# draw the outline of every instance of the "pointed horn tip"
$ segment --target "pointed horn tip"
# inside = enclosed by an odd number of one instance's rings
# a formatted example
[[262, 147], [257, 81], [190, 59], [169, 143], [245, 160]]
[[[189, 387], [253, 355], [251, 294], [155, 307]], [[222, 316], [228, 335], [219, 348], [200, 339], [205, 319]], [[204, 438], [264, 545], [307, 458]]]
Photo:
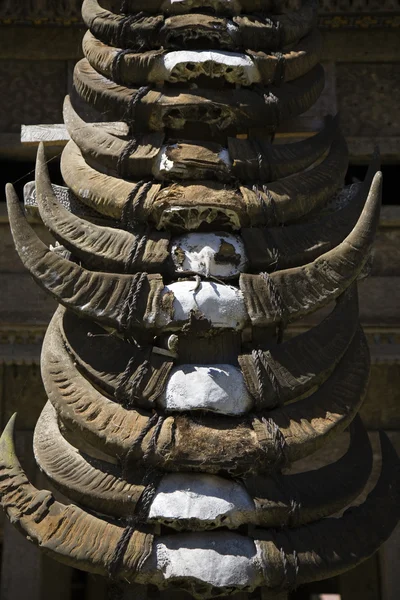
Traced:
[[9, 211], [11, 210], [9, 209], [16, 207], [20, 208], [19, 205], [20, 204], [18, 195], [15, 188], [13, 184], [9, 183], [7, 183], [5, 188], [7, 205]]
[[6, 467], [11, 468], [18, 464], [18, 460], [16, 456], [15, 449], [14, 435], [16, 418], [17, 418], [17, 413], [14, 413], [9, 420], [2, 433], [0, 439], [0, 460]]

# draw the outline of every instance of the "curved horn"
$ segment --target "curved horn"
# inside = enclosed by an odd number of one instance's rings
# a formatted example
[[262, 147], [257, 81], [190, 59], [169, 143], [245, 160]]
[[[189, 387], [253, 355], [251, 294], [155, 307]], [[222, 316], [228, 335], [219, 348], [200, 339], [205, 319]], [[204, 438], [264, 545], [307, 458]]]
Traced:
[[382, 187], [382, 175], [380, 172], [375, 175], [368, 198], [360, 218], [352, 231], [339, 246], [320, 256], [315, 261], [304, 266], [267, 274], [255, 275], [241, 274], [240, 285], [252, 323], [256, 325], [264, 326], [278, 322], [288, 322], [310, 313], [327, 304], [336, 298], [356, 279], [368, 259], [369, 253], [379, 221]]
[[109, 45], [125, 48], [139, 48], [152, 49], [161, 47], [168, 48], [183, 46], [189, 46], [203, 37], [211, 39], [212, 47], [229, 49], [246, 48], [275, 50], [294, 43], [306, 36], [316, 24], [317, 4], [316, 0], [307, 0], [298, 11], [285, 15], [273, 16], [267, 19], [239, 15], [230, 20], [226, 18], [198, 13], [191, 13], [165, 18], [161, 15], [152, 16], [140, 15], [126, 23], [124, 16], [113, 13], [100, 7], [97, 0], [84, 0], [82, 11], [83, 20], [94, 36]]
[[301, 397], [326, 380], [340, 361], [352, 340], [358, 326], [358, 302], [356, 286], [353, 285], [349, 291], [339, 299], [333, 311], [320, 324], [304, 333], [294, 337], [283, 343], [272, 346], [266, 350], [260, 349], [252, 353], [239, 356], [239, 363], [243, 372], [246, 384], [259, 409], [264, 407], [271, 408]]
[[[118, 218], [122, 216], [123, 208], [129, 200], [133, 205], [136, 219], [142, 222], [152, 221], [157, 229], [194, 230], [205, 221], [221, 224], [221, 228], [239, 229], [243, 225], [250, 225], [249, 220], [248, 208], [241, 193], [237, 190], [218, 182], [181, 183], [173, 183], [161, 189], [161, 184], [142, 184], [133, 199], [135, 185], [96, 171], [86, 164], [78, 147], [71, 140], [64, 149], [61, 160], [61, 169], [64, 180], [70, 189], [86, 204], [94, 208], [100, 213]], [[257, 215], [262, 214], [262, 207], [257, 197], [253, 193], [253, 203], [254, 221]]]
[[89, 269], [93, 269], [117, 273], [133, 273], [142, 271], [157, 272], [164, 266], [169, 256], [168, 249], [170, 238], [169, 233], [161, 233], [144, 231], [136, 235], [120, 229], [100, 226], [78, 217], [71, 213], [58, 201], [52, 188], [45, 157], [43, 143], [38, 149], [36, 168], [36, 189], [38, 208], [43, 222], [53, 234], [58, 241], [69, 250]]
[[[295, 572], [295, 584], [339, 574], [368, 558], [388, 538], [399, 518], [400, 490], [399, 461], [389, 441], [382, 433], [381, 440], [383, 464], [379, 482], [364, 504], [359, 507], [346, 511], [341, 519], [328, 519], [292, 530], [254, 530], [254, 536], [264, 565], [263, 582], [257, 580], [256, 585], [266, 585], [269, 589], [278, 591], [293, 583], [287, 575]], [[3, 504], [9, 516], [28, 538], [56, 559], [89, 572], [107, 575], [115, 557], [115, 553], [123, 532], [122, 528], [90, 515], [73, 505], [67, 507], [56, 501], [50, 492], [44, 491], [40, 492], [29, 483], [16, 456], [12, 436], [13, 425], [12, 419], [0, 439], [0, 465], [1, 473], [0, 492]], [[117, 575], [127, 581], [151, 576], [152, 567], [144, 565], [152, 550], [153, 536], [135, 531], [124, 553]], [[378, 518], [380, 527], [375, 527], [371, 536], [370, 525]], [[159, 581], [160, 573], [157, 568], [155, 578]], [[203, 543], [211, 543], [206, 534]], [[184, 539], [178, 537], [177, 541], [181, 546]], [[167, 538], [160, 537], [159, 542], [167, 542]], [[85, 539], [91, 542], [86, 549]]]
[[[16, 249], [23, 263], [38, 284], [64, 306], [73, 310], [79, 315], [93, 319], [122, 331], [132, 326], [133, 320], [139, 319], [142, 323], [151, 291], [161, 290], [163, 286], [161, 276], [140, 274], [133, 276], [91, 272], [51, 251], [40, 240], [28, 223], [23, 213], [13, 186], [8, 185], [6, 190], [9, 219]], [[132, 298], [136, 295], [136, 301]]]
[[186, 123], [195, 122], [214, 127], [222, 131], [232, 126], [236, 127], [238, 132], [246, 133], [249, 127], [258, 127], [261, 119], [265, 128], [273, 132], [281, 120], [296, 116], [306, 111], [315, 103], [324, 87], [324, 70], [319, 64], [302, 77], [278, 87], [271, 86], [265, 89], [264, 95], [244, 88], [232, 90], [228, 96], [223, 91], [208, 89], [206, 94], [199, 89], [189, 91], [176, 89], [160, 91], [144, 89], [144, 95], [137, 90], [116, 84], [95, 71], [85, 58], [77, 63], [74, 72], [74, 86], [80, 97], [112, 120], [123, 120], [133, 121], [132, 125], [147, 123], [150, 131], [160, 131], [165, 127], [181, 130]]
[[352, 188], [347, 188], [346, 192], [347, 198], [346, 202], [332, 213], [328, 211], [310, 222], [270, 228], [242, 228], [241, 233], [251, 269], [255, 271], [271, 270], [276, 271], [298, 266], [310, 262], [340, 244], [356, 225], [368, 197], [373, 179], [380, 168], [380, 156], [377, 152], [369, 167], [367, 174], [363, 183], [358, 185], [357, 192], [352, 194]]
[[[74, 110], [67, 95], [64, 104], [64, 120], [71, 138], [79, 148], [86, 162], [92, 167], [115, 177], [125, 174], [134, 180], [151, 177], [152, 172], [156, 178], [169, 179], [170, 175], [176, 179], [186, 178], [197, 179], [214, 178], [227, 181], [234, 176], [243, 181], [254, 181], [269, 182], [303, 171], [322, 158], [329, 149], [336, 134], [338, 126], [338, 118], [330, 119], [322, 131], [312, 137], [297, 143], [273, 145], [262, 140], [228, 138], [228, 146], [229, 160], [221, 161], [221, 156], [227, 152], [220, 144], [201, 142], [197, 144], [183, 142], [178, 145], [165, 145], [164, 151], [168, 160], [174, 162], [174, 166], [170, 171], [154, 168], [160, 159], [160, 153], [164, 136], [162, 132], [136, 136], [138, 147], [129, 155], [129, 143], [106, 131], [82, 120]], [[200, 160], [204, 161], [204, 149], [210, 150], [205, 167], [200, 168]], [[121, 155], [125, 158], [121, 165]]]
[[[350, 504], [364, 489], [372, 469], [372, 450], [367, 433], [358, 416], [350, 427], [350, 445], [344, 456], [334, 463], [314, 471], [293, 475], [278, 475], [274, 477], [256, 476], [243, 481], [247, 491], [254, 500], [253, 509], [249, 497], [244, 511], [242, 496], [246, 493], [240, 483], [235, 483], [235, 493], [230, 495], [233, 506], [228, 515], [212, 516], [205, 515], [198, 520], [186, 518], [187, 510], [184, 516], [168, 516], [168, 510], [162, 510], [162, 520], [156, 510], [149, 512], [155, 522], [161, 521], [169, 526], [179, 530], [213, 529], [222, 526], [235, 529], [247, 523], [267, 527], [297, 526], [328, 516]], [[43, 410], [35, 429], [34, 442], [35, 458], [40, 467], [56, 488], [76, 502], [101, 513], [124, 517], [131, 515], [144, 490], [143, 474], [135, 474], [134, 482], [125, 480], [120, 468], [82, 454], [63, 437], [58, 426], [56, 412], [49, 402]], [[184, 473], [185, 487], [200, 481], [217, 499], [227, 485], [227, 481], [214, 476]], [[166, 474], [162, 479], [153, 501], [157, 505], [157, 493], [174, 490], [174, 481], [179, 476]], [[195, 509], [196, 498], [186, 498], [186, 503]], [[360, 466], [354, 471], [355, 464]], [[177, 482], [176, 489], [180, 489]]]
[[[301, 397], [326, 380], [339, 362], [348, 347], [357, 328], [358, 316], [358, 305], [356, 288], [352, 287], [338, 302], [332, 313], [314, 328], [279, 345], [274, 345], [265, 351], [259, 350], [238, 357], [246, 385], [259, 410], [265, 407], [271, 408]], [[62, 332], [64, 342], [78, 367], [96, 386], [104, 390], [113, 397], [120, 398], [129, 405], [152, 408], [157, 397], [156, 390], [164, 386], [171, 369], [171, 357], [154, 354], [148, 359], [152, 347], [146, 346], [140, 350], [116, 337], [104, 337], [105, 332], [98, 326], [79, 319], [67, 311], [64, 314], [59, 326]], [[141, 372], [142, 366], [147, 360], [147, 371], [141, 382], [140, 389], [135, 388], [136, 375]], [[124, 373], [130, 360], [131, 367], [130, 371], [125, 378]]]
[[145, 474], [139, 470], [129, 482], [122, 477], [121, 469], [115, 465], [92, 458], [80, 452], [63, 437], [57, 422], [57, 415], [52, 405], [47, 402], [36, 424], [33, 443], [35, 459], [40, 468], [55, 487], [72, 500], [92, 510], [117, 517], [127, 517], [132, 515], [146, 486], [142, 483]]
[[131, 142], [120, 138], [108, 132], [103, 128], [97, 127], [90, 123], [86, 123], [73, 109], [69, 96], [66, 96], [64, 103], [64, 122], [72, 139], [80, 149], [85, 160], [96, 169], [99, 164], [102, 171], [113, 176], [126, 176], [137, 181], [143, 178], [151, 178], [154, 163], [161, 149], [164, 138], [164, 132], [159, 132], [135, 136], [137, 147], [131, 149]]
[[395, 451], [385, 434], [381, 433], [382, 470], [378, 483], [362, 505], [348, 509], [339, 520], [335, 518], [326, 519], [310, 524], [305, 528], [277, 531], [257, 530], [254, 534], [262, 556], [268, 588], [282, 590], [289, 587], [336, 576], [358, 565], [375, 553], [383, 542], [387, 540], [398, 522], [400, 515], [400, 463]]
[[[231, 53], [215, 50], [180, 50], [169, 52], [164, 49], [138, 53], [122, 53], [123, 51], [107, 45], [96, 39], [88, 30], [83, 41], [83, 49], [85, 57], [94, 69], [109, 79], [127, 86], [164, 82], [186, 82], [204, 75], [210, 77], [223, 77], [230, 83], [235, 83], [247, 86], [257, 83], [265, 85], [273, 84], [281, 74], [277, 56], [263, 52]], [[291, 81], [304, 75], [317, 65], [322, 47], [322, 36], [315, 30], [284, 54], [285, 67], [282, 77], [282, 81]], [[117, 60], [118, 52], [120, 56]]]
[[124, 207], [130, 198], [134, 207], [136, 220], [144, 221], [151, 220], [158, 229], [170, 228], [194, 230], [200, 226], [205, 218], [209, 220], [221, 220], [222, 228], [237, 229], [263, 223], [272, 225], [285, 222], [304, 215], [324, 205], [340, 186], [347, 170], [348, 160], [347, 148], [344, 138], [340, 136], [334, 141], [326, 158], [319, 164], [303, 173], [295, 174], [260, 189], [241, 186], [240, 191], [235, 187], [218, 182], [207, 181], [174, 183], [162, 188], [160, 184], [146, 184], [137, 189], [135, 185], [99, 172], [87, 165], [79, 149], [71, 140], [63, 151], [61, 162], [61, 169], [64, 180], [78, 198], [83, 202], [101, 213], [115, 217], [121, 216]]
[[337, 134], [325, 159], [316, 166], [305, 171], [294, 174], [261, 187], [255, 186], [251, 189], [243, 186], [239, 188], [250, 205], [255, 203], [251, 196], [258, 196], [265, 206], [263, 220], [266, 225], [275, 225], [293, 221], [323, 207], [342, 186], [348, 167], [348, 151], [346, 142], [342, 134]]
[[305, 170], [318, 161], [328, 152], [333, 141], [337, 135], [339, 120], [337, 116], [333, 118], [328, 118], [323, 129], [315, 135], [299, 142], [287, 144], [272, 144], [264, 139], [251, 138], [243, 139], [228, 137], [228, 147], [230, 158], [232, 162], [232, 172], [241, 182], [272, 182]]
[[260, 526], [269, 527], [280, 527], [284, 526], [295, 527], [318, 520], [338, 512], [355, 500], [363, 491], [371, 474], [373, 462], [373, 453], [367, 432], [358, 415], [350, 425], [350, 443], [347, 451], [338, 461], [318, 469], [292, 475], [278, 475], [271, 477], [256, 476], [244, 480], [245, 488], [254, 499], [257, 511], [257, 521]]
[[53, 319], [46, 335], [42, 353], [42, 376], [47, 395], [62, 420], [71, 429], [79, 432], [88, 443], [110, 455], [127, 456], [156, 467], [172, 471], [192, 470], [213, 473], [224, 471], [234, 474], [258, 474], [264, 472], [273, 472], [284, 463], [300, 459], [317, 450], [326, 441], [349, 425], [362, 403], [367, 383], [369, 366], [366, 342], [361, 332], [357, 333], [345, 355], [330, 378], [309, 398], [266, 413], [267, 419], [257, 416], [247, 418], [178, 416], [154, 421], [135, 410], [127, 410], [105, 397], [80, 374], [64, 345], [57, 320]]
[[[16, 456], [13, 435], [15, 417], [12, 417], [0, 438], [0, 494], [2, 505], [11, 521], [30, 541], [37, 545], [49, 556], [70, 566], [93, 573], [105, 576], [109, 575], [118, 545], [124, 532], [123, 528], [88, 514], [72, 504], [66, 506], [56, 501], [52, 493], [46, 490], [39, 491], [29, 482]], [[151, 553], [153, 538], [151, 534], [134, 531], [124, 555], [124, 567], [118, 575], [124, 578], [128, 575], [133, 581], [135, 576]]]

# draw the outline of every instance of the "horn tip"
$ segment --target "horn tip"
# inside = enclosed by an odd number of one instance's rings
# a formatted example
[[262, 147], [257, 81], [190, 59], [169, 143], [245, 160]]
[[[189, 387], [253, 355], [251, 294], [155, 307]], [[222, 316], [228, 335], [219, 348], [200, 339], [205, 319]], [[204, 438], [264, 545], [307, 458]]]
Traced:
[[10, 468], [16, 466], [16, 459], [14, 438], [15, 424], [17, 416], [17, 413], [14, 413], [9, 420], [2, 433], [0, 439], [0, 459], [3, 464]]

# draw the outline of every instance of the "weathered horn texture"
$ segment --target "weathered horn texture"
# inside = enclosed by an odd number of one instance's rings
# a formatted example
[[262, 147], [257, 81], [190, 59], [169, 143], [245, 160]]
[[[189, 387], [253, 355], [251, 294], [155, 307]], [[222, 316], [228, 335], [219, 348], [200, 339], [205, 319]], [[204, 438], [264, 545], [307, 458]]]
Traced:
[[92, 446], [111, 456], [125, 457], [126, 468], [137, 468], [137, 462], [168, 471], [189, 470], [212, 473], [230, 473], [234, 475], [247, 475], [273, 472], [282, 466], [309, 455], [350, 424], [362, 404], [368, 380], [369, 366], [368, 349], [362, 331], [357, 333], [345, 355], [332, 375], [312, 396], [289, 405], [260, 415], [238, 418], [203, 415], [199, 417], [182, 415], [165, 417], [160, 413], [153, 415], [126, 409], [107, 398], [91, 385], [77, 370], [73, 357], [69, 355], [64, 345], [57, 321], [53, 320], [47, 332], [42, 352], [42, 377], [48, 397], [64, 424]]
[[[342, 518], [324, 520], [294, 529], [273, 530], [257, 529], [252, 532], [264, 569], [261, 577], [251, 577], [252, 587], [264, 585], [274, 593], [311, 580], [322, 579], [344, 572], [369, 557], [389, 537], [399, 518], [400, 490], [399, 461], [392, 446], [385, 435], [381, 433], [381, 443], [383, 464], [378, 484], [362, 505], [345, 512]], [[38, 545], [50, 556], [66, 564], [100, 575], [108, 575], [115, 561], [116, 552], [124, 529], [88, 514], [73, 505], [66, 506], [56, 501], [51, 493], [45, 490], [39, 491], [29, 483], [16, 456], [13, 438], [13, 417], [2, 435], [0, 443], [0, 463], [1, 475], [0, 492], [3, 506], [12, 522], [34, 543]], [[163, 585], [164, 576], [157, 563], [154, 553], [153, 534], [134, 531], [118, 564], [117, 577], [129, 582], [154, 583]], [[215, 597], [215, 591], [209, 583], [206, 595], [203, 585], [196, 589], [199, 581], [195, 576], [190, 586], [198, 597]], [[177, 541], [181, 547], [186, 538], [178, 536]], [[161, 537], [156, 541], [168, 544], [168, 538]], [[210, 545], [211, 539], [204, 540], [205, 547]], [[379, 526], [371, 528], [379, 518]], [[219, 538], [214, 532], [212, 539]]]
[[[150, 84], [187, 82], [202, 76], [213, 78], [223, 78], [229, 83], [247, 86], [254, 84], [267, 85], [284, 81], [291, 81], [304, 75], [318, 64], [322, 48], [322, 35], [315, 30], [290, 49], [286, 50], [280, 60], [276, 55], [247, 50], [247, 53], [231, 53], [215, 50], [184, 50], [168, 51], [164, 49], [141, 52], [123, 53], [122, 49], [109, 46], [97, 39], [88, 30], [83, 41], [83, 52], [90, 65], [98, 72], [114, 82], [129, 86]], [[281, 69], [281, 60], [284, 60], [285, 68]]]
[[335, 248], [323, 254], [307, 265], [277, 272], [257, 275], [240, 274], [240, 287], [244, 296], [248, 313], [253, 325], [266, 326], [272, 323], [293, 321], [324, 306], [336, 298], [356, 280], [369, 257], [370, 251], [379, 222], [382, 190], [382, 175], [379, 171], [374, 178], [367, 201], [358, 222], [344, 241]]
[[45, 156], [43, 143], [38, 149], [36, 169], [36, 197], [41, 218], [46, 227], [50, 230], [59, 243], [68, 249], [76, 257], [85, 268], [113, 273], [157, 272], [161, 270], [168, 271], [168, 266], [170, 235], [166, 232], [160, 233], [143, 227], [135, 234], [119, 229], [97, 225], [74, 215], [59, 202], [52, 188]]
[[115, 177], [125, 175], [136, 181], [142, 178], [151, 178], [152, 173], [156, 179], [213, 179], [229, 181], [234, 177], [243, 182], [270, 182], [302, 171], [321, 159], [329, 149], [337, 132], [338, 118], [329, 119], [321, 132], [301, 142], [275, 145], [260, 139], [248, 139], [228, 138], [228, 148], [214, 142], [202, 142], [184, 141], [162, 145], [164, 138], [163, 132], [135, 136], [138, 145], [130, 152], [130, 142], [86, 122], [76, 113], [67, 95], [64, 104], [64, 118], [69, 134], [80, 150], [86, 162], [95, 169]]
[[[211, 9], [217, 14], [236, 15], [242, 13], [259, 13], [266, 12], [274, 14], [284, 14], [300, 8], [302, 4], [302, 0], [232, 0], [182, 0], [178, 1], [172, 0], [130, 0], [125, 0], [122, 12], [127, 15], [131, 13], [145, 12], [149, 14], [156, 14], [160, 13], [168, 15], [173, 14], [184, 14], [197, 9], [200, 11], [206, 9]], [[102, 6], [117, 13], [121, 7], [120, 0], [111, 1], [102, 0]]]
[[[16, 455], [13, 437], [15, 418], [15, 414], [4, 430], [0, 440], [0, 495], [2, 505], [12, 523], [31, 541], [50, 557], [70, 566], [99, 575], [108, 576], [120, 540], [125, 529], [90, 515], [72, 504], [67, 506], [57, 502], [50, 491], [36, 489], [27, 478]], [[128, 571], [132, 580], [151, 554], [153, 541], [153, 534], [134, 531], [124, 555], [124, 571], [120, 573], [123, 578]]]
[[52, 405], [47, 402], [36, 424], [33, 443], [34, 453], [36, 462], [41, 470], [56, 488], [73, 501], [83, 506], [100, 513], [117, 517], [127, 517], [132, 515], [145, 487], [143, 483], [144, 473], [139, 470], [129, 482], [122, 477], [121, 469], [115, 465], [90, 457], [79, 451], [64, 438], [57, 423], [57, 415]]
[[242, 186], [240, 188], [247, 202], [252, 203], [251, 197], [257, 195], [265, 207], [263, 220], [266, 225], [276, 225], [294, 221], [312, 212], [322, 208], [335, 193], [342, 187], [348, 166], [348, 153], [346, 141], [342, 135], [338, 133], [331, 146], [329, 152], [324, 160], [315, 166], [299, 173], [294, 174], [266, 185], [255, 185], [251, 188]]
[[132, 131], [159, 131], [166, 127], [180, 131], [188, 123], [202, 123], [218, 130], [236, 133], [246, 133], [250, 127], [258, 128], [261, 121], [264, 128], [273, 132], [283, 119], [294, 117], [306, 111], [316, 102], [324, 87], [324, 69], [318, 64], [311, 71], [291, 82], [254, 91], [244, 88], [230, 90], [228, 95], [225, 90], [205, 89], [186, 90], [186, 88], [154, 90], [145, 88], [136, 89], [118, 85], [95, 71], [85, 58], [77, 63], [74, 72], [74, 86], [80, 97], [112, 120], [123, 120], [131, 123]]
[[309, 582], [334, 577], [355, 567], [373, 555], [390, 536], [400, 517], [400, 462], [392, 445], [385, 434], [381, 432], [380, 437], [381, 442], [382, 466], [380, 478], [374, 489], [360, 506], [348, 509], [341, 518], [325, 519], [294, 530], [256, 530], [253, 534], [257, 541], [263, 560], [265, 577], [268, 588], [285, 590]]
[[350, 427], [350, 444], [345, 454], [335, 462], [315, 470], [290, 475], [277, 475], [270, 477], [255, 476], [244, 480], [245, 487], [254, 500], [257, 512], [257, 520], [260, 526], [269, 527], [284, 526], [295, 527], [321, 519], [338, 512], [353, 502], [363, 491], [371, 474], [373, 462], [373, 454], [367, 431], [363, 425], [360, 417], [356, 416]]
[[373, 179], [380, 168], [380, 157], [378, 152], [370, 165], [363, 183], [345, 188], [343, 194], [346, 199], [332, 212], [322, 209], [322, 214], [316, 216], [308, 222], [269, 228], [262, 227], [242, 228], [241, 234], [245, 247], [251, 270], [260, 272], [265, 270], [270, 271], [286, 269], [308, 263], [340, 244], [356, 225], [368, 197]]
[[181, 14], [165, 18], [161, 15], [150, 16], [138, 13], [131, 19], [101, 8], [97, 0], [84, 0], [82, 8], [83, 21], [94, 36], [106, 44], [117, 47], [138, 49], [179, 48], [198, 48], [205, 39], [214, 49], [228, 49], [251, 48], [255, 50], [278, 50], [282, 47], [295, 43], [307, 35], [316, 24], [317, 4], [316, 0], [306, 0], [302, 8], [291, 14], [267, 17], [239, 15], [230, 19], [223, 17], [198, 13]]
[[[238, 355], [238, 359], [246, 385], [255, 403], [257, 410], [274, 407], [301, 397], [323, 383], [335, 368], [350, 344], [358, 324], [358, 305], [356, 288], [352, 287], [338, 302], [332, 313], [314, 328], [279, 345], [274, 345], [265, 350], [258, 349], [249, 354]], [[171, 371], [173, 356], [167, 349], [146, 345], [135, 347], [114, 336], [105, 337], [105, 331], [98, 326], [82, 320], [66, 310], [59, 319], [59, 327], [62, 333], [63, 341], [78, 367], [97, 387], [125, 405], [152, 408], [157, 397], [161, 392]]]
[[129, 199], [136, 221], [153, 223], [156, 229], [195, 230], [205, 223], [213, 223], [215, 229], [240, 229], [244, 227], [276, 224], [294, 220], [324, 206], [340, 187], [347, 169], [348, 157], [346, 142], [342, 136], [338, 136], [334, 141], [326, 158], [314, 167], [304, 172], [292, 175], [264, 186], [236, 186], [210, 181], [186, 181], [164, 184], [133, 184], [97, 171], [86, 163], [77, 145], [73, 141], [69, 141], [62, 154], [61, 169], [64, 180], [76, 196], [93, 209], [115, 218], [121, 217]]
[[152, 409], [156, 400], [163, 390], [176, 357], [169, 349], [155, 346], [153, 340], [144, 340], [140, 343], [136, 340], [135, 344], [129, 343], [115, 335], [107, 335], [106, 331], [97, 324], [85, 319], [81, 319], [72, 312], [59, 308], [53, 318], [57, 323], [57, 327], [61, 333], [63, 343], [80, 371], [100, 390], [127, 408], [135, 406]]
[[61, 171], [65, 183], [82, 202], [103, 214], [114, 219], [120, 219], [128, 199], [132, 199], [132, 204], [140, 197], [140, 205], [147, 201], [151, 205], [161, 188], [161, 183], [144, 182], [132, 183], [121, 178], [109, 176], [94, 169], [86, 163], [77, 145], [71, 139], [64, 149], [61, 159]]
[[13, 186], [7, 185], [7, 202], [10, 224], [16, 249], [23, 263], [38, 284], [64, 306], [73, 310], [80, 316], [87, 317], [123, 331], [144, 320], [148, 304], [156, 304], [163, 287], [162, 278], [158, 275], [138, 274], [134, 276], [91, 272], [53, 252], [40, 240], [24, 216]]
[[171, 229], [177, 231], [195, 230], [203, 224], [212, 224], [217, 229], [239, 229], [243, 226], [250, 226], [259, 222], [263, 215], [263, 206], [260, 197], [248, 190], [246, 201], [239, 190], [218, 182], [207, 181], [172, 183], [162, 187], [160, 183], [134, 184], [99, 172], [87, 165], [77, 145], [70, 141], [64, 149], [61, 160], [61, 169], [64, 180], [73, 193], [86, 204], [101, 213], [114, 218], [121, 218], [128, 201], [132, 208], [135, 220], [142, 222], [150, 222], [158, 229]]
[[323, 129], [315, 135], [299, 142], [287, 144], [273, 144], [267, 140], [255, 138], [241, 139], [234, 137], [228, 137], [228, 150], [232, 165], [233, 174], [242, 182], [271, 182], [301, 172], [322, 159], [329, 150], [332, 143], [337, 135], [339, 120], [338, 116], [331, 118], [327, 118]]
[[[254, 502], [252, 509], [250, 501], [245, 509], [232, 498], [233, 508], [225, 515], [195, 519], [183, 515], [179, 517], [168, 517], [168, 511], [163, 512], [162, 519], [155, 514], [150, 521], [159, 521], [178, 530], [209, 530], [223, 526], [232, 529], [248, 524], [268, 527], [297, 526], [323, 518], [345, 508], [363, 491], [371, 472], [373, 455], [367, 432], [363, 426], [360, 418], [356, 417], [350, 427], [350, 442], [348, 450], [338, 461], [317, 470], [294, 475], [277, 475], [273, 477], [254, 476], [244, 480], [244, 487]], [[35, 429], [34, 442], [35, 460], [55, 487], [74, 501], [89, 509], [118, 517], [127, 517], [132, 514], [144, 490], [143, 475], [140, 471], [128, 483], [119, 467], [90, 457], [80, 452], [63, 437], [58, 426], [56, 412], [49, 402], [42, 412]], [[173, 476], [166, 474], [161, 480], [153, 501], [157, 502], [157, 493], [173, 489]], [[225, 480], [206, 477], [204, 484], [218, 497], [218, 491], [212, 487], [225, 484]], [[186, 486], [205, 476], [185, 473]], [[194, 508], [196, 497], [186, 500]]]
[[156, 133], [137, 135], [129, 141], [120, 138], [81, 119], [72, 106], [68, 95], [64, 103], [64, 120], [72, 139], [80, 149], [82, 155], [87, 163], [95, 169], [114, 177], [120, 177], [125, 176], [137, 181], [142, 178], [149, 179], [153, 176], [159, 180], [202, 179], [215, 179], [225, 181], [231, 181], [233, 176], [228, 151], [219, 144], [212, 142], [205, 142], [185, 141], [177, 143], [173, 142], [162, 145], [165, 135], [161, 133]]
[[160, 152], [165, 137], [163, 132], [149, 133], [135, 136], [135, 144], [132, 146], [132, 140], [119, 137], [101, 128], [95, 126], [91, 123], [87, 123], [77, 114], [72, 106], [69, 96], [65, 97], [63, 114], [65, 124], [72, 139], [79, 147], [86, 161], [95, 168], [100, 168], [104, 173], [119, 177], [125, 176], [137, 181], [143, 177], [151, 178], [154, 164]]
[[335, 368], [347, 350], [358, 327], [358, 302], [356, 286], [353, 285], [338, 301], [332, 312], [320, 324], [304, 333], [294, 337], [281, 344], [255, 350], [250, 354], [242, 354], [239, 358], [239, 363], [243, 373], [246, 385], [255, 401], [255, 406], [259, 410], [265, 407], [272, 408], [301, 397], [326, 380]]

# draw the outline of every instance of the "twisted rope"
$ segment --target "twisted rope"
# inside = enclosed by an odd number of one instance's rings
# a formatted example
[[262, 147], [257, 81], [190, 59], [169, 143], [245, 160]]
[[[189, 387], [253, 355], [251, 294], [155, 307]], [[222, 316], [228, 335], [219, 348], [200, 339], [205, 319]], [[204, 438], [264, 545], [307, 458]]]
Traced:
[[278, 400], [278, 404], [280, 404], [280, 393], [281, 389], [278, 381], [274, 372], [271, 367], [262, 350], [253, 350], [252, 355], [255, 365], [255, 367], [259, 389], [259, 393], [261, 398], [265, 398], [265, 380], [264, 373], [266, 374], [273, 388], [275, 394]]
[[143, 272], [136, 274], [132, 276], [132, 281], [123, 305], [121, 313], [121, 327], [127, 331], [130, 330], [141, 291], [144, 283], [147, 277], [147, 274]]
[[282, 297], [278, 289], [274, 283], [270, 275], [266, 271], [259, 274], [264, 280], [267, 286], [269, 295], [273, 309], [278, 318], [277, 331], [277, 339], [278, 343], [282, 343], [285, 326], [286, 307]]
[[144, 199], [146, 195], [153, 185], [152, 181], [145, 183], [145, 181], [141, 179], [134, 187], [129, 194], [122, 209], [120, 221], [122, 228], [129, 230], [133, 230], [137, 225], [138, 221], [136, 213], [141, 203]]
[[127, 162], [131, 155], [137, 150], [139, 143], [137, 138], [133, 137], [126, 145], [124, 149], [118, 158], [117, 165], [117, 172], [120, 177], [125, 177], [126, 173]]

